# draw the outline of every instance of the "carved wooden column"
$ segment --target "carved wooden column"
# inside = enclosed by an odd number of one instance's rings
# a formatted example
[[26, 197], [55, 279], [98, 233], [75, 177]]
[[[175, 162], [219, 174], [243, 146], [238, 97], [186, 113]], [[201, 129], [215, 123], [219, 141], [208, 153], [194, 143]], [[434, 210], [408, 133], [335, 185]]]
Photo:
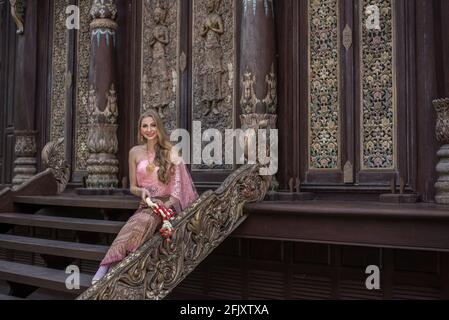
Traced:
[[256, 128], [263, 127], [268, 129], [276, 127], [277, 93], [276, 52], [273, 0], [242, 0], [241, 25], [241, 42], [240, 65], [240, 88], [241, 96], [240, 103], [242, 115], [240, 116], [242, 128]]
[[37, 136], [38, 132], [35, 131], [35, 111], [36, 103], [35, 99], [36, 87], [37, 36], [37, 3], [34, 1], [25, 2], [21, 0], [10, 0], [11, 12], [11, 16], [16, 24], [17, 32], [17, 55], [15, 69], [16, 79], [14, 95], [14, 124], [15, 144], [14, 149], [15, 157], [12, 184], [17, 185], [24, 183], [37, 173]]
[[89, 155], [87, 162], [88, 177], [86, 183], [87, 188], [94, 189], [105, 189], [116, 188], [118, 184], [117, 174], [118, 170], [118, 162], [116, 155], [118, 150], [117, 125], [118, 112], [115, 74], [116, 62], [116, 33], [117, 25], [116, 21], [117, 12], [115, 0], [94, 0], [90, 12], [92, 20], [90, 25], [91, 33], [91, 51], [89, 79], [89, 99], [88, 103], [89, 127], [87, 144]]
[[[241, 24], [240, 65], [240, 88], [241, 96], [240, 100], [241, 112], [240, 120], [242, 129], [264, 129], [268, 130], [276, 128], [277, 114], [277, 83], [275, 31], [273, 0], [242, 0]], [[273, 176], [270, 189], [278, 190], [279, 184]]]

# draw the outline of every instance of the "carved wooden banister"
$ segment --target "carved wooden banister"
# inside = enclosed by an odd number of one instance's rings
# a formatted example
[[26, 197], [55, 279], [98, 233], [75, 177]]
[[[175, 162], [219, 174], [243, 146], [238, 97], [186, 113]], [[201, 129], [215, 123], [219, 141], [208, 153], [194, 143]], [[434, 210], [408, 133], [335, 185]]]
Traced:
[[0, 214], [3, 212], [15, 212], [14, 201], [14, 197], [19, 196], [33, 196], [56, 195], [58, 188], [58, 184], [51, 169], [48, 169], [44, 171], [35, 175], [29, 180], [23, 183], [12, 188], [7, 187], [0, 191]]
[[130, 255], [117, 265], [101, 280], [77, 298], [79, 300], [98, 299], [102, 300], [121, 299], [147, 299], [158, 300], [164, 298], [246, 219], [243, 210], [245, 203], [259, 201], [263, 199], [268, 189], [271, 177], [259, 175], [259, 165], [247, 165], [241, 167], [228, 177], [221, 187], [215, 191], [207, 191], [185, 211], [177, 217], [174, 223], [175, 231], [171, 242], [165, 241], [158, 233], [145, 243], [134, 253]]

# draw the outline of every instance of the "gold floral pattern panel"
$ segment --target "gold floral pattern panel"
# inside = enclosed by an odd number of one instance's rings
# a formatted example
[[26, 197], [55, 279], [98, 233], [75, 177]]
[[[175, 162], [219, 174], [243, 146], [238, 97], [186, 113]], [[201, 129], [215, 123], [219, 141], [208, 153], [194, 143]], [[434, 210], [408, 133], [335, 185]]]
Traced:
[[[361, 5], [360, 20], [361, 28], [361, 50], [360, 54], [361, 68], [361, 120], [361, 170], [392, 170], [396, 168], [396, 112], [394, 66], [394, 49], [393, 28], [394, 22], [393, 5], [394, 0], [362, 0]], [[379, 13], [379, 28], [372, 27], [368, 28], [368, 24], [364, 21], [367, 16], [365, 11], [369, 6], [373, 6], [372, 14]]]
[[88, 87], [89, 77], [90, 49], [90, 31], [89, 26], [91, 17], [89, 13], [91, 4], [91, 0], [79, 0], [80, 14], [80, 29], [77, 34], [77, 50], [76, 55], [77, 63], [76, 86], [76, 124], [75, 147], [75, 170], [87, 170], [86, 162], [89, 156], [87, 145], [88, 121], [88, 114], [87, 110], [89, 93]]
[[340, 149], [340, 79], [340, 59], [339, 52], [340, 48], [339, 15], [339, 0], [309, 0], [308, 8], [309, 12], [309, 123], [309, 170], [337, 170], [341, 168]]
[[180, 0], [158, 0], [156, 1], [144, 0], [142, 14], [142, 58], [141, 91], [142, 102], [141, 107], [142, 112], [152, 108], [157, 111], [166, 125], [166, 129], [169, 133], [178, 127], [177, 118], [178, 76], [178, 58]]
[[67, 85], [70, 80], [70, 74], [67, 69], [68, 63], [68, 55], [69, 45], [68, 30], [66, 27], [66, 7], [70, 4], [68, 0], [56, 0], [53, 2], [53, 27], [52, 31], [53, 35], [52, 50], [51, 92], [51, 114], [50, 139], [52, 141], [56, 141], [61, 138], [65, 137], [65, 124], [67, 102], [66, 95]]

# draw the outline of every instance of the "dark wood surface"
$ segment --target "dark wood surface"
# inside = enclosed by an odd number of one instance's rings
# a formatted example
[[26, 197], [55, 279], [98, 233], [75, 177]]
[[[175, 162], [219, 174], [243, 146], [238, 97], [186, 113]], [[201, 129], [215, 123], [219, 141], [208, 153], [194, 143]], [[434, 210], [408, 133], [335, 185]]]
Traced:
[[108, 246], [88, 244], [73, 242], [62, 241], [18, 236], [6, 234], [0, 234], [0, 247], [2, 248], [29, 252], [33, 252], [42, 254], [60, 256], [97, 261], [101, 261], [104, 257], [109, 247]]
[[25, 226], [49, 228], [61, 230], [72, 230], [90, 232], [95, 232], [117, 234], [125, 222], [113, 221], [90, 219], [71, 218], [55, 216], [50, 216], [36, 215], [17, 213], [0, 213], [0, 223]]
[[447, 231], [449, 227], [449, 211], [447, 207], [430, 204], [389, 204], [374, 202], [342, 202], [307, 201], [295, 203], [267, 202], [247, 205], [245, 209], [251, 215], [233, 235], [239, 237], [308, 242], [351, 245], [372, 247], [395, 248], [436, 251], [449, 251], [449, 235]]
[[88, 288], [89, 288], [91, 282], [92, 276], [83, 274], [80, 274], [80, 289], [68, 290], [65, 284], [68, 275], [66, 274], [64, 270], [60, 270], [52, 269], [6, 261], [2, 261], [0, 265], [0, 278], [5, 280], [49, 289], [76, 294], [80, 294]]
[[38, 196], [43, 195], [53, 195], [57, 194], [57, 190], [58, 188], [57, 183], [52, 173], [48, 170], [35, 175], [32, 179], [21, 185], [15, 189], [6, 188], [0, 191], [0, 212], [15, 212], [16, 209], [13, 198], [17, 196], [30, 195]]
[[139, 205], [139, 198], [131, 196], [88, 196], [66, 195], [61, 195], [59, 196], [20, 196], [14, 197], [14, 202], [19, 204], [42, 205], [48, 206], [71, 207], [89, 208], [110, 209], [123, 209], [136, 210]]

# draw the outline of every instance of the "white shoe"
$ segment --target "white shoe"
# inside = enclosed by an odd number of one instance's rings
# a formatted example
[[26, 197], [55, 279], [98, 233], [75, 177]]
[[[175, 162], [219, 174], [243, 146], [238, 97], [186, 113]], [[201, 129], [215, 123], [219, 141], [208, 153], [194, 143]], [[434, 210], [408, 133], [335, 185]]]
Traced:
[[95, 284], [104, 277], [107, 273], [109, 269], [109, 266], [100, 266], [93, 278], [91, 282], [93, 286]]

